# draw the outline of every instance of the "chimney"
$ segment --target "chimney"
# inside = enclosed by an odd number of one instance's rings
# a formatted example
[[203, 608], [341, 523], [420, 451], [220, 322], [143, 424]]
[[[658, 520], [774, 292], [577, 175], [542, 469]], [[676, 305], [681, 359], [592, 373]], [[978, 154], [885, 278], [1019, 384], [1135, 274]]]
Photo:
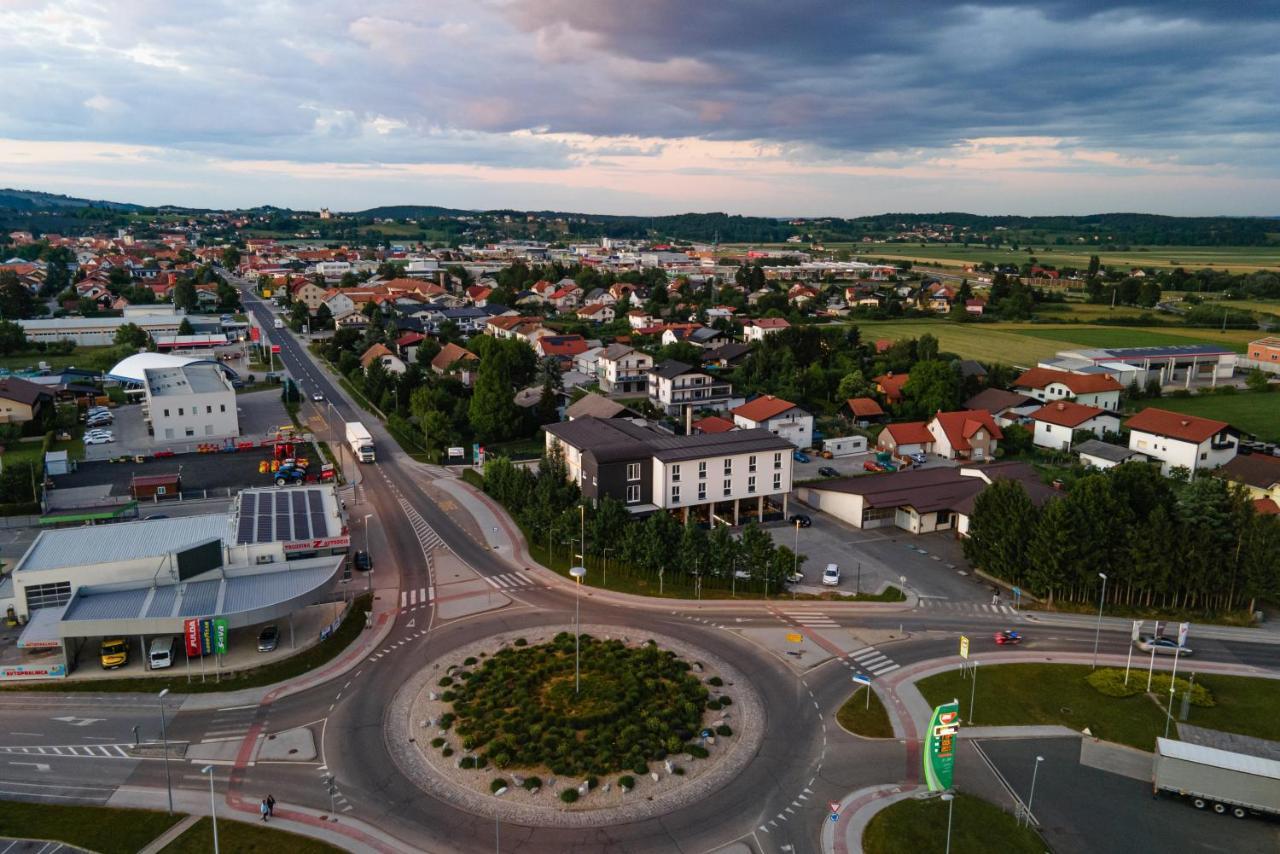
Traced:
[[692, 435], [692, 415], [693, 409], [691, 404], [685, 408], [685, 435]]

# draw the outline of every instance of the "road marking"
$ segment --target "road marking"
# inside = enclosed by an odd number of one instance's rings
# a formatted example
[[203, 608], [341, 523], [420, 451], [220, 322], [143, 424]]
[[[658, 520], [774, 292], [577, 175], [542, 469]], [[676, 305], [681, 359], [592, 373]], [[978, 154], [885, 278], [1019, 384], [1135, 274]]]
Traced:
[[428, 588], [424, 587], [420, 589], [420, 595], [421, 601], [425, 604], [428, 600]]
[[106, 719], [88, 718], [82, 718], [74, 716], [65, 716], [53, 718], [51, 720], [68, 723], [70, 725], [80, 727], [88, 726], [98, 722], [102, 722]]
[[401, 608], [406, 607], [407, 601], [407, 591], [402, 591], [400, 595], [400, 600], [401, 598], [400, 604]]
[[35, 762], [22, 762], [12, 761], [7, 763], [8, 765], [32, 766], [39, 772], [47, 772], [51, 770], [51, 766], [47, 764]]

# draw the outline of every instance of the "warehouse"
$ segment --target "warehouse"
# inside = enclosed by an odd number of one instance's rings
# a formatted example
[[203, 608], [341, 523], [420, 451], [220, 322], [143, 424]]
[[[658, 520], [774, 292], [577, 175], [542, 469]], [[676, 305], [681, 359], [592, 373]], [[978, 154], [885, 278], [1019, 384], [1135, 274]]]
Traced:
[[144, 416], [156, 441], [161, 442], [235, 437], [240, 435], [235, 390], [225, 373], [216, 364], [194, 363], [180, 366], [144, 369], [145, 406]]

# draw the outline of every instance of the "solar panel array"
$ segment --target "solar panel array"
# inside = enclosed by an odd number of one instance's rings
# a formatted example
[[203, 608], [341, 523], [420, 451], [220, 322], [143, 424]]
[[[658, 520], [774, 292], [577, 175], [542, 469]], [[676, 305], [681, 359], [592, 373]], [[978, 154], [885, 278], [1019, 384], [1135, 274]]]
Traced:
[[237, 542], [241, 544], [304, 540], [326, 536], [328, 527], [321, 490], [292, 488], [260, 493], [246, 493], [241, 496], [240, 511], [237, 527]]

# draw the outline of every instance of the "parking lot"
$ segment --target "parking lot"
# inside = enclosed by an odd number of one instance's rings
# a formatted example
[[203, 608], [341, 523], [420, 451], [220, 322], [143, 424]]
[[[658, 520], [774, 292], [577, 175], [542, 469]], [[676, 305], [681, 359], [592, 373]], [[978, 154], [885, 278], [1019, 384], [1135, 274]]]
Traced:
[[[807, 463], [793, 461], [793, 481], [798, 482], [824, 478], [818, 471], [824, 467], [834, 468], [840, 476], [871, 474], [864, 469], [865, 462], [875, 460], [876, 456], [873, 448], [869, 452], [825, 459], [816, 454], [806, 454], [811, 460]], [[930, 455], [924, 464], [913, 466], [914, 468], [955, 467], [957, 462]]]

